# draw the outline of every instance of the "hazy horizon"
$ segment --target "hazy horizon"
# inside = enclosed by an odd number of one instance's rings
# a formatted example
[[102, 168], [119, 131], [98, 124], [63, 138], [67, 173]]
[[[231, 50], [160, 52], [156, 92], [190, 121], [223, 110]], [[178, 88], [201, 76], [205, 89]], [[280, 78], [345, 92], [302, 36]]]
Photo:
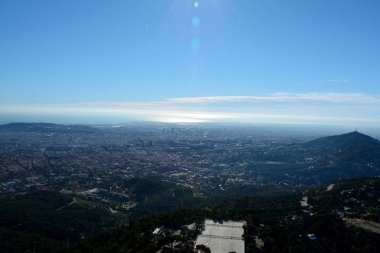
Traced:
[[240, 129], [238, 128], [256, 130], [258, 131], [258, 133], [263, 131], [274, 132], [281, 135], [285, 135], [292, 134], [318, 137], [319, 136], [340, 135], [356, 131], [380, 140], [380, 127], [356, 127], [337, 125], [300, 124], [261, 123], [224, 122], [206, 122], [190, 123], [166, 122], [144, 121], [131, 120], [122, 122], [123, 121], [105, 122], [104, 121], [88, 120], [76, 121], [64, 119], [56, 119], [49, 117], [47, 121], [30, 119], [25, 121], [8, 121], [0, 118], [0, 125], [15, 124], [45, 124], [79, 125], [97, 127], [112, 127], [135, 126], [160, 127], [189, 128], [221, 128]]

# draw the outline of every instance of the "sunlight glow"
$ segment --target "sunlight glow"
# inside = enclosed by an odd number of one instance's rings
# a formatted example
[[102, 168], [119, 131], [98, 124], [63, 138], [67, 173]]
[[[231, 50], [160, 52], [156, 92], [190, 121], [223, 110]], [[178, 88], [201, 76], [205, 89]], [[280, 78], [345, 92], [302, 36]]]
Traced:
[[158, 118], [153, 120], [157, 122], [170, 123], [203, 123], [209, 122], [211, 121], [206, 120], [190, 118]]

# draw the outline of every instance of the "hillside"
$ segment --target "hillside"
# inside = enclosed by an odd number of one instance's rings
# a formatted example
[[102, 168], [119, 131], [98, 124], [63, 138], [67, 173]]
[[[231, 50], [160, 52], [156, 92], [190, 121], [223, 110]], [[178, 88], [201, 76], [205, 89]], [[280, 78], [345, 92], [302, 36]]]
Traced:
[[358, 132], [352, 132], [346, 134], [340, 135], [321, 138], [307, 143], [305, 145], [309, 150], [313, 150], [323, 156], [331, 157], [340, 162], [370, 163], [380, 163], [380, 141], [377, 140], [369, 136], [362, 134]]
[[[380, 177], [339, 181], [327, 186], [310, 189], [306, 192], [279, 196], [243, 196], [211, 198], [197, 206], [192, 207], [178, 199], [174, 199], [177, 203], [170, 212], [162, 212], [161, 208], [155, 209], [157, 214], [122, 222], [120, 214], [113, 214], [96, 203], [75, 199], [70, 195], [49, 192], [45, 192], [9, 197], [1, 197], [0, 202], [0, 245], [5, 252], [23, 252], [34, 249], [39, 252], [139, 252], [155, 252], [162, 248], [167, 252], [191, 252], [193, 241], [197, 235], [197, 230], [190, 230], [186, 225], [195, 223], [197, 229], [202, 229], [202, 221], [206, 218], [218, 220], [245, 220], [247, 224], [244, 235], [247, 252], [257, 252], [257, 240], [265, 244], [260, 248], [266, 252], [374, 252], [380, 245], [380, 235], [372, 232], [380, 220], [379, 204], [380, 194]], [[159, 192], [163, 193], [162, 198], [150, 203], [152, 209], [172, 198], [164, 192], [177, 192], [176, 188], [169, 185], [158, 183], [151, 179], [138, 178], [125, 181], [123, 186], [144, 204], [145, 199], [159, 198]], [[171, 251], [170, 247], [175, 241], [180, 242], [177, 246], [178, 251]], [[157, 228], [162, 228], [162, 233], [154, 236], [152, 232]], [[306, 205], [299, 203], [307, 196]]]
[[56, 252], [76, 243], [81, 239], [94, 235], [102, 230], [102, 228], [116, 226], [119, 221], [124, 220], [122, 216], [111, 215], [108, 210], [93, 203], [78, 199], [73, 196], [52, 192], [39, 192], [35, 193], [17, 196], [1, 196], [0, 201], [0, 247], [2, 252]]
[[145, 215], [150, 215], [185, 207], [189, 208], [192, 207], [198, 207], [206, 200], [195, 196], [194, 192], [190, 189], [166, 182], [162, 182], [158, 177], [135, 177], [130, 179], [113, 184], [113, 186], [123, 190], [129, 194], [130, 194], [132, 200], [136, 203], [136, 207], [132, 209], [130, 214], [134, 217], [142, 217]]
[[307, 175], [310, 177], [316, 177], [321, 184], [326, 184], [335, 180], [350, 178], [376, 176], [380, 175], [380, 141], [358, 132], [352, 132], [346, 134], [321, 138], [314, 140], [303, 145], [305, 157], [310, 157], [311, 161], [307, 170], [302, 171], [303, 175]]
[[334, 211], [342, 217], [363, 219], [375, 222], [380, 224], [380, 177], [373, 178], [353, 179], [335, 182], [327, 187], [318, 188], [305, 192], [305, 194], [308, 198], [308, 202], [312, 208], [309, 209]]
[[[202, 221], [206, 218], [217, 220], [243, 220], [247, 222], [244, 235], [246, 252], [268, 252], [272, 253], [291, 252], [299, 253], [308, 252], [318, 253], [331, 252], [367, 252], [376, 252], [380, 245], [380, 235], [358, 226], [353, 226], [348, 220], [355, 217], [360, 220], [379, 221], [372, 216], [378, 211], [378, 200], [380, 196], [380, 178], [370, 178], [342, 181], [337, 182], [333, 185], [311, 189], [304, 193], [278, 197], [238, 197], [233, 199], [229, 198], [215, 202], [211, 201], [202, 208], [192, 209], [186, 209], [163, 213], [157, 216], [149, 216], [123, 227], [108, 231], [88, 241], [83, 241], [74, 248], [74, 252], [155, 252], [161, 249], [165, 252], [192, 252], [190, 246], [197, 234], [190, 230], [185, 225], [195, 222], [200, 230], [202, 229]], [[352, 217], [354, 210], [346, 209], [350, 206], [354, 209], [354, 205], [361, 209], [362, 214], [357, 213]], [[309, 197], [309, 203], [302, 207], [300, 201], [305, 197]], [[163, 228], [163, 233], [156, 235], [151, 234], [158, 227]], [[349, 195], [341, 194], [342, 191], [349, 191]], [[177, 242], [175, 250], [171, 248]]]
[[99, 132], [99, 130], [95, 128], [83, 125], [67, 125], [47, 123], [9, 123], [11, 124], [0, 125], [0, 131], [17, 132], [24, 132], [47, 133], [86, 133]]
[[325, 137], [320, 138], [309, 142], [304, 145], [309, 146], [307, 147], [322, 148], [327, 150], [336, 149], [344, 149], [348, 148], [352, 146], [376, 146], [380, 145], [380, 141], [377, 140], [369, 136], [356, 131], [348, 133], [345, 134]]

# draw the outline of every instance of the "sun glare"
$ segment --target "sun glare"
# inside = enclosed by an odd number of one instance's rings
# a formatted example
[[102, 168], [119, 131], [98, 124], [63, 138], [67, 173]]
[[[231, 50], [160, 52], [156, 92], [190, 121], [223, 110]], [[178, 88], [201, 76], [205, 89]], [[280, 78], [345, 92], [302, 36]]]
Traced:
[[211, 122], [207, 120], [206, 120], [190, 118], [161, 118], [156, 120], [157, 122], [170, 123], [200, 123]]

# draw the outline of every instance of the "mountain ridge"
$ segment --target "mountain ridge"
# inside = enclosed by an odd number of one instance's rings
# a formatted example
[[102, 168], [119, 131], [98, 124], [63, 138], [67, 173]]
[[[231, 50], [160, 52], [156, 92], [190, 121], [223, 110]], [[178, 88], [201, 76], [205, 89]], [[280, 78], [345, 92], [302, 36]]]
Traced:
[[71, 124], [65, 124], [43, 123], [33, 123], [15, 122], [17, 123], [12, 123], [0, 125], [0, 131], [4, 131], [25, 132], [92, 132], [97, 131], [99, 130], [95, 128], [87, 125]]
[[376, 145], [380, 145], [380, 141], [376, 139], [364, 134], [357, 131], [353, 131], [345, 134], [322, 137], [312, 141], [306, 143], [306, 145], [310, 147], [314, 146], [323, 145], [327, 148], [343, 148], [348, 146], [349, 145], [360, 145], [367, 144]]

